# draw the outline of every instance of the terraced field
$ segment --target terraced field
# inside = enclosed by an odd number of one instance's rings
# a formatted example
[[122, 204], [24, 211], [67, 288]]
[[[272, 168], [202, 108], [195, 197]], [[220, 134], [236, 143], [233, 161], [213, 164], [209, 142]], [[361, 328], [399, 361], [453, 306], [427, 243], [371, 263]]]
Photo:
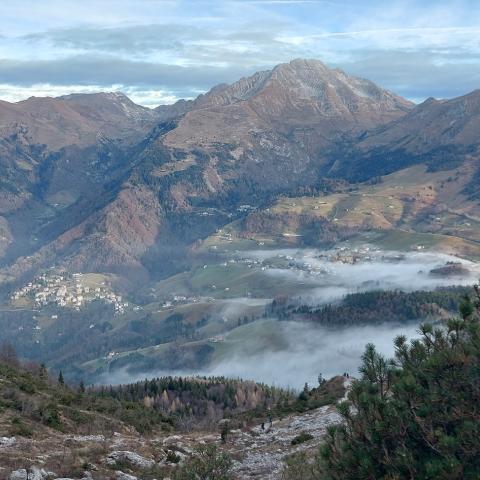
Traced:
[[363, 241], [367, 232], [371, 241], [385, 248], [407, 250], [418, 247], [452, 253], [469, 258], [480, 258], [480, 206], [469, 198], [464, 189], [471, 177], [473, 165], [467, 164], [460, 169], [429, 173], [424, 166], [415, 166], [384, 177], [376, 184], [360, 184], [348, 191], [321, 196], [283, 197], [265, 210], [250, 214], [269, 218], [267, 222], [257, 222], [256, 229], [245, 231], [245, 223], [234, 222], [207, 239], [201, 247], [206, 250], [214, 248], [218, 251], [228, 252], [256, 247], [267, 248], [301, 245], [306, 243], [315, 244], [315, 236], [311, 234], [315, 220], [328, 221], [332, 228], [353, 230], [357, 233], [351, 236], [351, 242], [358, 238]]

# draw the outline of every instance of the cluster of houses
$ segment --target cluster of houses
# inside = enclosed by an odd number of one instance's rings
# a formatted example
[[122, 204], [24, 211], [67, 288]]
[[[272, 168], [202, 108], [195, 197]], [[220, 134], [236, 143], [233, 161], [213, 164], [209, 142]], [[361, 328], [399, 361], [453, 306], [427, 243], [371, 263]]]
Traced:
[[218, 336], [211, 337], [207, 340], [211, 343], [223, 343], [225, 340], [225, 336], [223, 335], [216, 335]]
[[[286, 254], [278, 253], [275, 260], [268, 259], [262, 260], [254, 258], [244, 257], [235, 259], [231, 259], [227, 262], [222, 263], [223, 267], [231, 263], [241, 263], [245, 264], [250, 268], [258, 268], [262, 270], [266, 270], [270, 268], [293, 268], [317, 275], [327, 273], [324, 267], [321, 268], [317, 265], [309, 263], [307, 259], [303, 258], [300, 262], [294, 256]], [[372, 261], [381, 250], [377, 247], [369, 245], [357, 247], [342, 246], [322, 253], [316, 257], [333, 263], [354, 264], [358, 262], [365, 262]], [[281, 265], [277, 264], [280, 259]]]
[[87, 303], [98, 299], [114, 305], [115, 312], [120, 314], [124, 313], [129, 304], [122, 299], [122, 296], [115, 293], [103, 281], [99, 284], [88, 285], [83, 280], [81, 273], [75, 273], [72, 275], [43, 274], [36, 278], [20, 289], [15, 291], [10, 297], [13, 302], [23, 298], [32, 300], [36, 307], [43, 307], [49, 305], [54, 305], [60, 307], [72, 308], [78, 311]]
[[177, 305], [197, 303], [201, 300], [198, 296], [191, 297], [183, 295], [173, 295], [173, 296], [166, 300], [161, 304], [162, 308], [171, 308]]
[[[222, 230], [224, 229], [219, 229], [215, 235], [216, 239], [220, 241], [221, 242], [231, 243], [232, 242], [234, 238], [232, 234], [232, 233]], [[212, 250], [218, 250], [218, 245], [214, 245], [209, 248]]]
[[247, 213], [256, 210], [256, 207], [253, 206], [248, 204], [243, 204], [245, 205], [240, 205], [237, 209], [237, 211], [243, 213]]

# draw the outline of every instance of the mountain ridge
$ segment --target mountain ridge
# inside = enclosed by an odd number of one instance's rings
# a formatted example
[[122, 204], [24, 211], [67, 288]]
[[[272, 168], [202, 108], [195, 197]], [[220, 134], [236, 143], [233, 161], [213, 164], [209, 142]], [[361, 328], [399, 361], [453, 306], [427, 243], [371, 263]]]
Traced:
[[[300, 189], [314, 188], [327, 177], [340, 177], [354, 182], [423, 162], [461, 162], [477, 148], [475, 133], [480, 117], [476, 91], [452, 100], [428, 100], [417, 106], [367, 80], [350, 76], [338, 69], [331, 69], [318, 60], [296, 59], [230, 84], [218, 85], [195, 99], [150, 109], [136, 105], [121, 92], [65, 95], [54, 99], [30, 99], [14, 104], [0, 103], [2, 167], [7, 173], [0, 194], [3, 264], [0, 274], [11, 280], [25, 278], [54, 263], [69, 269], [120, 272], [133, 268], [145, 282], [156, 268], [170, 272], [172, 250], [181, 268], [186, 253], [196, 241], [211, 234], [215, 229], [241, 215], [239, 208], [242, 204], [266, 205], [279, 194], [294, 194]], [[456, 119], [456, 133], [444, 122]], [[433, 132], [440, 132], [440, 143], [432, 137]]]

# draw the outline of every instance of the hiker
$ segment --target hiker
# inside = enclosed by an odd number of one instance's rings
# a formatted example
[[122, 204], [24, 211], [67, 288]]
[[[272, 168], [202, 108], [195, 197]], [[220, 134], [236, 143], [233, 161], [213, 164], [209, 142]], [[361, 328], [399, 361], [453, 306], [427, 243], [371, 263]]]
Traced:
[[266, 423], [262, 422], [261, 427], [262, 431], [266, 430], [265, 429], [265, 424]]

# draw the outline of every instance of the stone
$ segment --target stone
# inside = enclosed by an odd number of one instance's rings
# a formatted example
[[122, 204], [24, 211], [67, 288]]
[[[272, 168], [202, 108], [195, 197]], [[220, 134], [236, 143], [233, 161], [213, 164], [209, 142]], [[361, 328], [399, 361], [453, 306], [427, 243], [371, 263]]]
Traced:
[[115, 465], [117, 463], [122, 463], [126, 462], [140, 468], [151, 468], [155, 465], [155, 461], [144, 457], [134, 452], [128, 451], [113, 451], [107, 456], [106, 460], [107, 464], [111, 465]]
[[9, 477], [9, 480], [27, 480], [27, 470], [25, 469], [18, 469], [20, 470], [12, 471]]
[[45, 470], [40, 470], [39, 468], [35, 466], [31, 466], [29, 470], [30, 470], [28, 476], [28, 480], [43, 480], [45, 477], [44, 473], [46, 474]]
[[137, 477], [123, 472], [121, 471], [117, 471], [115, 472], [116, 478], [116, 480], [138, 480]]
[[3, 447], [10, 447], [16, 444], [17, 442], [16, 438], [14, 437], [0, 437], [0, 448]]

